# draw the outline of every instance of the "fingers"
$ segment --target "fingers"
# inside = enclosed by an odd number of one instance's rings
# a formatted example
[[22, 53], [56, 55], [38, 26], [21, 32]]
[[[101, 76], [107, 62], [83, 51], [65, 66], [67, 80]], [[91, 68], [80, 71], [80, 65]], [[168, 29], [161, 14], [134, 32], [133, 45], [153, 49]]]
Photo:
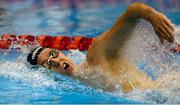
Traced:
[[170, 29], [174, 31], [174, 28], [171, 22], [164, 14], [160, 13], [159, 14], [164, 18], [163, 21]]
[[158, 12], [156, 16], [154, 17], [152, 17], [151, 22], [151, 23], [153, 26], [155, 30], [155, 31], [159, 38], [162, 44], [164, 41], [164, 39], [170, 42], [174, 42], [174, 36], [173, 34], [174, 28], [171, 23], [166, 16], [161, 13]]
[[161, 31], [156, 31], [156, 35], [157, 34], [159, 38], [161, 43], [163, 44], [164, 42], [165, 37], [164, 39], [163, 34]]
[[171, 39], [173, 43], [174, 39], [175, 41], [174, 37], [174, 33], [172, 32], [175, 30], [169, 27], [164, 23], [163, 22], [164, 25], [163, 26], [166, 31], [168, 34], [168, 36], [169, 34]]
[[163, 45], [164, 43], [164, 39], [163, 38], [159, 36], [160, 41]]
[[155, 28], [156, 33], [158, 36], [162, 44], [164, 41], [164, 39], [170, 42], [173, 42], [172, 37], [170, 37], [166, 31], [160, 26], [156, 29]]
[[165, 21], [167, 20], [164, 21], [167, 26], [171, 28], [171, 30], [175, 31], [173, 30], [175, 30], [171, 23], [169, 22], [171, 21]]
[[164, 22], [173, 32], [175, 30], [172, 24], [169, 19], [165, 16], [163, 17], [165, 17]]
[[154, 22], [154, 27], [157, 35], [158, 35], [161, 42], [162, 43], [163, 43], [163, 39], [164, 39], [170, 42], [174, 42], [175, 39], [174, 38], [173, 32], [174, 28], [172, 26], [167, 20], [164, 15], [159, 15], [164, 17], [162, 19], [162, 17], [155, 21], [157, 22]]
[[170, 42], [173, 42], [174, 41], [174, 37], [172, 32], [169, 27], [167, 27], [165, 23], [161, 23], [161, 25], [159, 25], [160, 29], [160, 31], [161, 31], [164, 38]]

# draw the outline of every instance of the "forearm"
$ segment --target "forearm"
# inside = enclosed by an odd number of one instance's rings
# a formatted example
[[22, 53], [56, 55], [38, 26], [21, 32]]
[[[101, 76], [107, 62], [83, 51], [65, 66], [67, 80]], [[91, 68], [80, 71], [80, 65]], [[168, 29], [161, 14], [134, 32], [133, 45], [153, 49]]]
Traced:
[[128, 9], [122, 14], [114, 25], [111, 29], [114, 30], [116, 28], [118, 28], [118, 30], [122, 28], [123, 30], [126, 29], [127, 29], [136, 25], [138, 19], [144, 19], [150, 22], [153, 15], [154, 17], [157, 12], [155, 12], [157, 11], [152, 8], [142, 3], [134, 3], [132, 4], [129, 6], [128, 5]]
[[[128, 8], [127, 11], [120, 16], [115, 24], [107, 31], [101, 35], [96, 38], [91, 47], [92, 47], [89, 53], [96, 52], [96, 50], [100, 52], [105, 52], [106, 58], [110, 58], [112, 59], [114, 57], [114, 59], [118, 57], [114, 56], [119, 54], [120, 53], [118, 53], [127, 40], [128, 40], [129, 36], [133, 35], [132, 33], [135, 28], [137, 24], [139, 19], [144, 19], [150, 22], [152, 25], [156, 33], [162, 42], [164, 39], [170, 41], [168, 42], [173, 42], [173, 38], [172, 31], [173, 33], [173, 28], [171, 24], [166, 17], [162, 14], [158, 12], [152, 8], [144, 4], [140, 3], [133, 3], [135, 4], [131, 4]], [[101, 48], [102, 51], [98, 50]], [[95, 50], [93, 49], [98, 48]], [[91, 54], [94, 55], [96, 54]]]
[[129, 34], [129, 32], [133, 32], [132, 31], [136, 25], [139, 19], [144, 19], [150, 22], [151, 22], [153, 16], [157, 16], [156, 15], [157, 12], [152, 8], [142, 3], [134, 3], [130, 5], [126, 11], [127, 12], [125, 12], [121, 15], [117, 21], [109, 31], [107, 36], [107, 34], [103, 35], [104, 36], [113, 37], [118, 36], [118, 37], [122, 36], [120, 34], [126, 35], [124, 34]]
[[[129, 19], [130, 20], [136, 20], [141, 19], [141, 18], [146, 20], [151, 23], [151, 24], [153, 27], [155, 32], [158, 36], [161, 42], [162, 44], [164, 40], [164, 39], [170, 42], [173, 42], [174, 40], [174, 34], [173, 36], [174, 26], [173, 28], [172, 24], [168, 18], [163, 14], [157, 11], [151, 7], [146, 5], [142, 3], [133, 3], [135, 4], [131, 4], [128, 8], [126, 12], [124, 14], [124, 18], [125, 16], [124, 22], [126, 22], [130, 23]], [[121, 19], [118, 20], [121, 21]]]
[[98, 43], [106, 42], [105, 43], [104, 45], [101, 45], [105, 47], [103, 48], [107, 50], [105, 52], [109, 51], [110, 52], [114, 52], [119, 51], [119, 48], [124, 45], [124, 42], [129, 38], [127, 37], [131, 36], [134, 29], [138, 22], [139, 21], [137, 20], [142, 18], [147, 20], [148, 18], [150, 21], [149, 15], [155, 13], [155, 10], [150, 7], [145, 5], [146, 4], [138, 3], [134, 3], [129, 6], [126, 12], [125, 12], [119, 17], [117, 21], [110, 30], [107, 31], [99, 37], [98, 36], [98, 40], [99, 38]]

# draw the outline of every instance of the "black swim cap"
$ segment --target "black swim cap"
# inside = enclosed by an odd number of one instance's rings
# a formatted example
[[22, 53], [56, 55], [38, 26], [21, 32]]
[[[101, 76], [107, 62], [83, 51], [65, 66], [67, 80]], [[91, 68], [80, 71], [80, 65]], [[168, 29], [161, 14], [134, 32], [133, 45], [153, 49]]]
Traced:
[[43, 52], [44, 49], [46, 48], [44, 48], [40, 46], [41, 47], [37, 47], [30, 51], [29, 56], [28, 54], [27, 60], [30, 64], [35, 65], [37, 65], [37, 61], [38, 57], [42, 50]]

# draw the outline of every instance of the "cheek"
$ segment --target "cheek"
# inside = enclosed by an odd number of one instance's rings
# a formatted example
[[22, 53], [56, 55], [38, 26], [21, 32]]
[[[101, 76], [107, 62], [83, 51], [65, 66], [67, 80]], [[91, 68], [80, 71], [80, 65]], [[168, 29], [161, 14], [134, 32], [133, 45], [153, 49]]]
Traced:
[[66, 72], [62, 67], [51, 67], [51, 70], [55, 71], [61, 74], [68, 74], [67, 70]]
[[59, 53], [59, 54], [58, 58], [61, 59], [67, 59], [68, 57], [62, 53]]

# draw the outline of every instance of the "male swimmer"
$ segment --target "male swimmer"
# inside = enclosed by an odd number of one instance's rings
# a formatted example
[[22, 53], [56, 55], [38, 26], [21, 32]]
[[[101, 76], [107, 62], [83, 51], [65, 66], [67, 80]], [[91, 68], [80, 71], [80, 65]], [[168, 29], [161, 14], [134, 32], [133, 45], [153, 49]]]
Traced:
[[129, 62], [128, 62], [127, 58], [124, 57], [122, 53], [122, 48], [124, 44], [127, 40], [128, 36], [132, 35], [132, 32], [137, 24], [139, 19], [144, 19], [151, 23], [153, 27], [155, 32], [159, 37], [161, 44], [165, 40], [172, 42], [174, 41], [173, 33], [174, 29], [171, 23], [166, 16], [158, 12], [152, 8], [142, 3], [132, 3], [128, 8], [125, 13], [122, 14], [112, 28], [107, 31], [101, 35], [97, 36], [96, 40], [92, 44], [88, 51], [86, 61], [80, 65], [76, 65], [73, 61], [68, 58], [62, 53], [54, 49], [38, 47], [32, 50], [29, 54], [27, 58], [28, 62], [34, 65], [41, 65], [47, 68], [55, 71], [61, 74], [64, 74], [70, 76], [94, 87], [103, 89], [109, 91], [121, 90], [125, 93], [131, 92], [132, 90], [137, 88], [140, 89], [156, 89], [162, 85], [157, 82], [158, 81], [154, 81], [143, 72], [137, 69], [137, 67]]

